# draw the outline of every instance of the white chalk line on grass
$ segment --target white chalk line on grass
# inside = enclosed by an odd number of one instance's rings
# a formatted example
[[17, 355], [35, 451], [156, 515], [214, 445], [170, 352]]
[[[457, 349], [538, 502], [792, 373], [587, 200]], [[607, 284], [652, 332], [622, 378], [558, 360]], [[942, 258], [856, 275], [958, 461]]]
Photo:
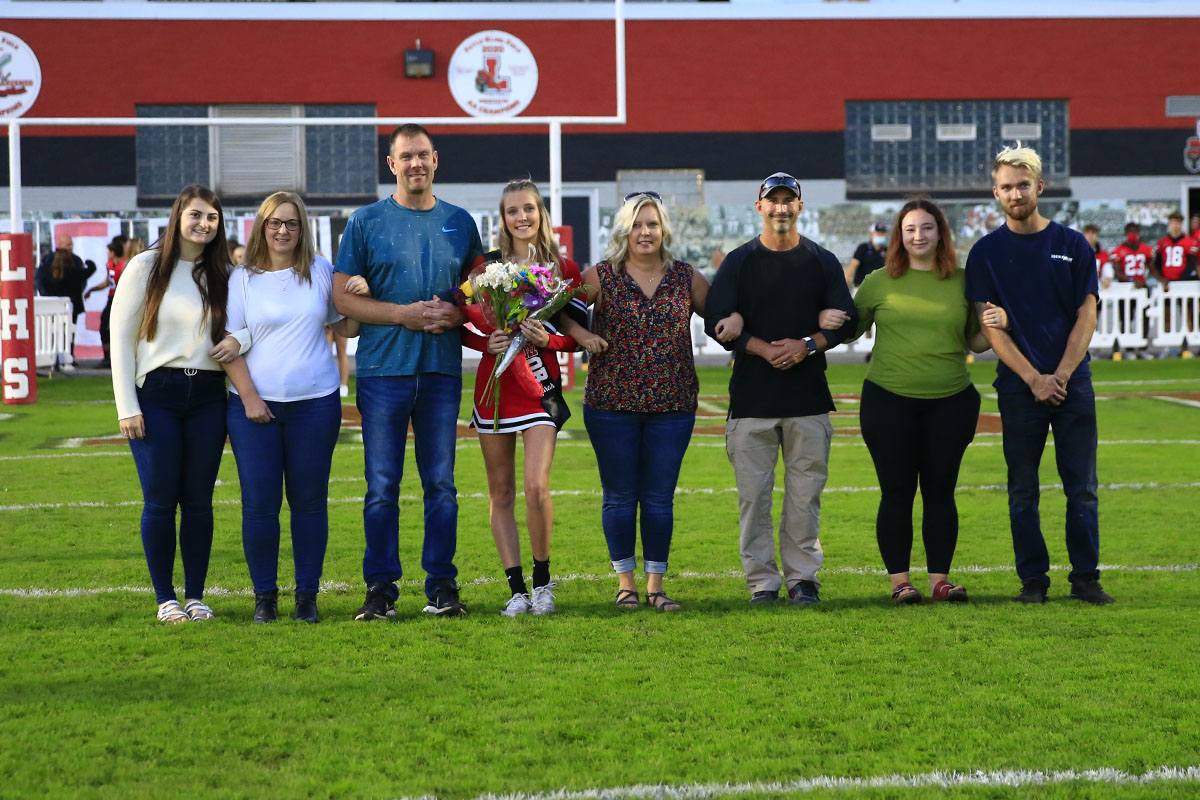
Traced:
[[1200, 402], [1193, 400], [1162, 395], [1156, 395], [1152, 398], [1176, 404], [1196, 408], [1200, 408]]
[[[0, 588], [0, 596], [32, 599], [123, 594], [153, 595], [154, 589], [148, 586], [113, 586], [109, 587], [42, 588], [38, 587], [12, 588]], [[1177, 574], [1200, 571], [1200, 563], [1157, 565], [1123, 565], [1101, 564], [1097, 568], [1102, 572], [1157, 573]], [[732, 569], [718, 572], [686, 571], [671, 573], [671, 577], [679, 579], [729, 579], [744, 580], [744, 572]], [[886, 575], [886, 570], [876, 567], [841, 567], [821, 570], [822, 576], [848, 575], [882, 577]], [[557, 584], [576, 582], [603, 583], [613, 581], [613, 574], [571, 573], [552, 577]], [[253, 587], [235, 587], [210, 586], [205, 589], [206, 596], [221, 597], [239, 597], [254, 596]], [[321, 581], [320, 591], [325, 593], [356, 594], [363, 590], [362, 584], [339, 581]], [[1014, 566], [967, 565], [954, 567], [954, 573], [983, 574], [1014, 573]], [[506, 581], [492, 575], [459, 580], [460, 587], [482, 586]], [[410, 588], [424, 588], [424, 578], [396, 580], [397, 585]], [[1051, 572], [1068, 572], [1069, 565], [1050, 565]], [[285, 592], [295, 590], [293, 585], [280, 585]], [[917, 574], [924, 573], [924, 569], [915, 566], [911, 572]]]
[[[88, 501], [33, 503], [0, 506], [0, 513], [50, 509], [91, 508], [113, 508], [142, 505], [142, 501], [132, 500], [117, 501]], [[1162, 483], [1158, 482], [1100, 484], [1098, 489], [1108, 491], [1158, 489], [1200, 488], [1200, 482]], [[675, 494], [679, 496], [729, 494], [736, 493], [736, 487], [716, 488], [676, 488]], [[876, 486], [835, 487], [825, 487], [823, 494], [879, 493], [880, 489]], [[602, 490], [597, 489], [581, 490], [550, 490], [551, 497], [602, 497]], [[955, 492], [984, 491], [1000, 491], [1008, 489], [1005, 484], [957, 486]], [[358, 496], [345, 497], [330, 497], [327, 502], [339, 504], [363, 502], [363, 498]], [[487, 492], [458, 492], [457, 499], [488, 499]], [[214, 505], [236, 505], [241, 503], [240, 498], [220, 498], [213, 501]], [[330, 483], [354, 482], [362, 483], [365, 479], [356, 477], [335, 477], [330, 479]], [[423, 501], [422, 495], [405, 494], [398, 497], [398, 501], [411, 502]], [[1063, 488], [1061, 483], [1052, 483], [1039, 486], [1043, 491]], [[217, 481], [218, 486], [237, 486], [235, 482]], [[773, 491], [777, 496], [784, 493], [784, 487], [776, 486]], [[517, 497], [523, 497], [525, 492], [518, 492]]]
[[[100, 457], [131, 457], [128, 449], [114, 444], [121, 449], [86, 452], [43, 453], [11, 456], [0, 456], [0, 462], [71, 458]], [[1171, 446], [1200, 446], [1200, 439], [1138, 439], [1134, 440], [1099, 440], [1098, 446]], [[724, 434], [694, 434], [694, 438], [688, 447], [725, 447]], [[560, 438], [555, 447], [591, 447], [591, 442], [581, 435], [580, 439]], [[981, 433], [976, 436], [993, 437], [991, 441], [981, 441], [977, 438], [970, 447], [1000, 447], [999, 433]], [[831, 447], [863, 447], [860, 434], [853, 434], [853, 441], [839, 441], [842, 435], [835, 437]], [[478, 443], [473, 439], [463, 439], [456, 444], [456, 450], [478, 450]], [[340, 444], [336, 447], [338, 452], [363, 450], [363, 444]], [[1049, 437], [1045, 445], [1052, 448], [1055, 442]], [[223, 456], [232, 456], [232, 451], [228, 448], [223, 451]], [[702, 441], [717, 438], [721, 441]]]
[[[643, 784], [619, 787], [539, 792], [490, 793], [477, 796], [474, 800], [634, 800], [638, 798], [654, 798], [658, 800], [698, 800], [752, 794], [772, 795], [825, 790], [848, 791], [868, 789], [908, 789], [976, 787], [1013, 788], [1075, 783], [1138, 785], [1200, 781], [1200, 766], [1173, 767], [1163, 766], [1143, 773], [1129, 773], [1112, 767], [1081, 770], [1018, 770], [961, 772], [947, 771], [867, 777], [819, 776], [788, 781], [696, 784]], [[434, 794], [401, 800], [438, 800]]]

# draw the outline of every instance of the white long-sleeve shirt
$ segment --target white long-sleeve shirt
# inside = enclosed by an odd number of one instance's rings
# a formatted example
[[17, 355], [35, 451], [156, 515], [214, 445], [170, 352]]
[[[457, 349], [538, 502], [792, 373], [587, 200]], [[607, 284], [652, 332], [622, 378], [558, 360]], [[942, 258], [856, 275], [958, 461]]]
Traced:
[[194, 262], [177, 261], [159, 309], [155, 339], [148, 341], [139, 334], [146, 312], [148, 278], [158, 252], [152, 249], [130, 259], [115, 292], [110, 313], [110, 348], [114, 394], [119, 420], [142, 414], [136, 392], [149, 372], [161, 367], [188, 368], [221, 372], [223, 367], [208, 354], [212, 346], [210, 319], [204, 313], [201, 295], [192, 275]]

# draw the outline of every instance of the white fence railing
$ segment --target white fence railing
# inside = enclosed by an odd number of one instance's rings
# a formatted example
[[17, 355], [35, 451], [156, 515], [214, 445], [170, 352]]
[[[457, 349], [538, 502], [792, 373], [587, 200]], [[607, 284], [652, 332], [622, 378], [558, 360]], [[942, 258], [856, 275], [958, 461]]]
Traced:
[[71, 347], [73, 321], [71, 299], [63, 297], [51, 297], [35, 296], [34, 301], [34, 333], [36, 360], [36, 368], [53, 370], [61, 358], [66, 363], [73, 363], [73, 358], [69, 351]]

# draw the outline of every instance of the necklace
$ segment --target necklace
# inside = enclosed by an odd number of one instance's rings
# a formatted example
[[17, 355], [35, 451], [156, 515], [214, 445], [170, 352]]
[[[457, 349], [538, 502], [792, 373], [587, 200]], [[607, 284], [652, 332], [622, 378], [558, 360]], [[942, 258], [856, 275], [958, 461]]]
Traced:
[[276, 285], [281, 287], [281, 292], [286, 293], [292, 282], [292, 277], [294, 273], [293, 267], [288, 269], [274, 270], [272, 271], [264, 270], [265, 273], [273, 276], [276, 280]]

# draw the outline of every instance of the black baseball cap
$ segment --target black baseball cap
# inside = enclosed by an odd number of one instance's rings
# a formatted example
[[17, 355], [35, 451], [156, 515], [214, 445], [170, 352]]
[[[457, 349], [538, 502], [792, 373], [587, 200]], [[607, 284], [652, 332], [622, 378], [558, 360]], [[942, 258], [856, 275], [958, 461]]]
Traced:
[[801, 198], [801, 188], [797, 179], [792, 175], [782, 172], [776, 172], [765, 179], [760, 185], [758, 196], [760, 200], [774, 188], [781, 187], [793, 192], [797, 198]]
[[885, 223], [875, 223], [871, 226], [870, 231], [877, 232], [886, 233], [888, 229]]

